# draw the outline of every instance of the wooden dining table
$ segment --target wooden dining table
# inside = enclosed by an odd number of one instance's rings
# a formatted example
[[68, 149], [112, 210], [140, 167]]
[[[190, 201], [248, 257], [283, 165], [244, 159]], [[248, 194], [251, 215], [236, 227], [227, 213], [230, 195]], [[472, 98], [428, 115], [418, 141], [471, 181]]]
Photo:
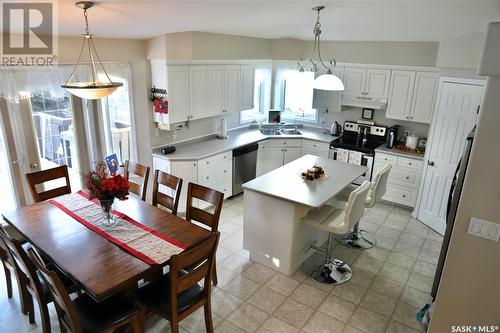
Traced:
[[[140, 280], [167, 265], [168, 261], [159, 265], [150, 265], [132, 255], [102, 236], [94, 232], [48, 201], [44, 201], [8, 212], [3, 215], [4, 220], [23, 235], [30, 243], [51, 260], [98, 302], [102, 301], [115, 294], [128, 289], [134, 288]], [[114, 209], [128, 216], [134, 220], [188, 247], [210, 235], [210, 231], [144, 202], [131, 194], [129, 199], [125, 201], [116, 201]]]

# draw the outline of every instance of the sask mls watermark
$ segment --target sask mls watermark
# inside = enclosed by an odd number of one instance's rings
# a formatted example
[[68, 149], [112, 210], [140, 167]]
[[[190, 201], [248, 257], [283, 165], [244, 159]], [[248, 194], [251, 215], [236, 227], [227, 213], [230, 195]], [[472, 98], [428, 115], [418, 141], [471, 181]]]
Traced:
[[1, 5], [2, 35], [1, 66], [50, 66], [56, 64], [58, 47], [57, 38], [57, 0], [33, 0], [29, 2], [12, 0], [0, 0]]

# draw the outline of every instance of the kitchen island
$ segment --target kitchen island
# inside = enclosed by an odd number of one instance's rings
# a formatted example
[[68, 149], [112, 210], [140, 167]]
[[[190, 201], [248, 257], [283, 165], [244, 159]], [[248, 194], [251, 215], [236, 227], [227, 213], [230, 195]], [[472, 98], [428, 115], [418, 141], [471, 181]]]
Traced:
[[[302, 223], [302, 219], [312, 209], [321, 207], [348, 185], [367, 170], [366, 166], [355, 165], [310, 155], [306, 155], [300, 158], [244, 184], [244, 240], [243, 245], [250, 253], [251, 259], [287, 275], [292, 275], [313, 252], [307, 250], [314, 240], [318, 240], [318, 244], [322, 244], [328, 238], [326, 233]], [[306, 181], [301, 178], [301, 173], [315, 165], [320, 166], [325, 171], [326, 177], [312, 181]]]

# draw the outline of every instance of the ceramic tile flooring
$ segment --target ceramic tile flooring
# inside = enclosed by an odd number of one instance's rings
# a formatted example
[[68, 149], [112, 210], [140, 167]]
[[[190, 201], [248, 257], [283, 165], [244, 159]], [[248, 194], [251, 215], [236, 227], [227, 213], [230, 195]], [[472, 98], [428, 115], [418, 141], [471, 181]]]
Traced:
[[[366, 251], [352, 250], [340, 246], [334, 247], [334, 254], [348, 263], [353, 269], [353, 277], [348, 283], [338, 286], [322, 285], [308, 278], [299, 270], [291, 278], [249, 260], [249, 253], [242, 248], [243, 238], [243, 196], [225, 201], [220, 223], [221, 239], [217, 253], [219, 285], [213, 289], [212, 306], [215, 332], [286, 332], [403, 333], [424, 332], [423, 327], [416, 321], [415, 316], [419, 308], [430, 301], [430, 290], [442, 240], [441, 236], [410, 216], [410, 210], [381, 203], [367, 210], [361, 223], [362, 228], [375, 234], [378, 243], [376, 247]], [[12, 300], [7, 300], [3, 270], [0, 274], [0, 332], [41, 332], [40, 326], [28, 324], [28, 318], [20, 313], [16, 289]], [[198, 311], [181, 322], [181, 331], [192, 333], [205, 331], [202, 311]], [[153, 316], [146, 322], [146, 332], [168, 332], [168, 322]], [[60, 332], [53, 308], [51, 308], [53, 331]]]

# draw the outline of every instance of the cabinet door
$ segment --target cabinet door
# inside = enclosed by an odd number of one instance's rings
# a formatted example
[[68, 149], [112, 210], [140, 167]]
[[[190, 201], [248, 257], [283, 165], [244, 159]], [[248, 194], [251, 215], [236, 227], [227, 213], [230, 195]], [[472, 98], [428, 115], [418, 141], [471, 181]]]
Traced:
[[[240, 89], [240, 73], [241, 69], [239, 65], [229, 65], [225, 67], [225, 88], [224, 101], [225, 99], [224, 108], [225, 112], [234, 112], [239, 111]], [[252, 83], [252, 105], [253, 103], [253, 81]]]
[[283, 165], [300, 158], [301, 154], [301, 148], [299, 147], [285, 147], [284, 150]]
[[189, 94], [190, 102], [189, 109], [191, 118], [195, 119], [204, 117], [208, 116], [207, 106], [208, 104], [208, 66], [197, 66], [189, 66]]
[[412, 98], [415, 78], [415, 72], [411, 71], [396, 71], [392, 71], [391, 77], [390, 90], [386, 114], [386, 118], [395, 119], [408, 120], [410, 112]]
[[436, 73], [417, 72], [416, 75], [414, 91], [410, 115], [410, 120], [416, 122], [431, 123], [432, 115], [435, 103], [438, 81], [438, 74]]
[[181, 212], [185, 212], [186, 207], [187, 189], [187, 185], [189, 182], [198, 183], [197, 162], [193, 161], [172, 161], [171, 164], [171, 173], [175, 176], [183, 179], [183, 185], [180, 196], [178, 210]]
[[267, 165], [267, 141], [263, 141], [265, 142], [259, 142], [258, 147], [257, 155], [256, 172], [256, 177], [258, 177], [266, 173]]
[[225, 96], [224, 92], [225, 86], [225, 66], [212, 65], [208, 67], [208, 106], [207, 115], [216, 115], [224, 113], [224, 100]]
[[245, 110], [254, 108], [254, 92], [255, 70], [255, 65], [241, 65], [241, 87], [240, 91], [241, 95], [241, 101], [239, 110]]
[[366, 69], [362, 68], [348, 67], [345, 70], [344, 76], [345, 80], [344, 81], [344, 85], [345, 89], [343, 93], [350, 95], [361, 95], [365, 90], [366, 73]]
[[169, 114], [168, 121], [170, 124], [185, 121], [188, 119], [189, 111], [189, 71], [188, 66], [168, 66], [167, 70], [168, 82], [168, 88]]
[[[332, 91], [320, 90], [314, 89], [313, 103], [313, 107], [319, 111], [324, 111], [328, 110], [330, 112], [341, 112], [342, 91]], [[344, 67], [335, 67], [332, 71], [338, 78], [344, 82]]]
[[284, 147], [267, 147], [266, 160], [264, 172], [265, 173], [269, 172], [282, 166], [283, 164]]
[[366, 73], [366, 80], [365, 91], [364, 89], [365, 94], [371, 97], [380, 98], [387, 98], [388, 95], [391, 72], [390, 70], [368, 69]]

